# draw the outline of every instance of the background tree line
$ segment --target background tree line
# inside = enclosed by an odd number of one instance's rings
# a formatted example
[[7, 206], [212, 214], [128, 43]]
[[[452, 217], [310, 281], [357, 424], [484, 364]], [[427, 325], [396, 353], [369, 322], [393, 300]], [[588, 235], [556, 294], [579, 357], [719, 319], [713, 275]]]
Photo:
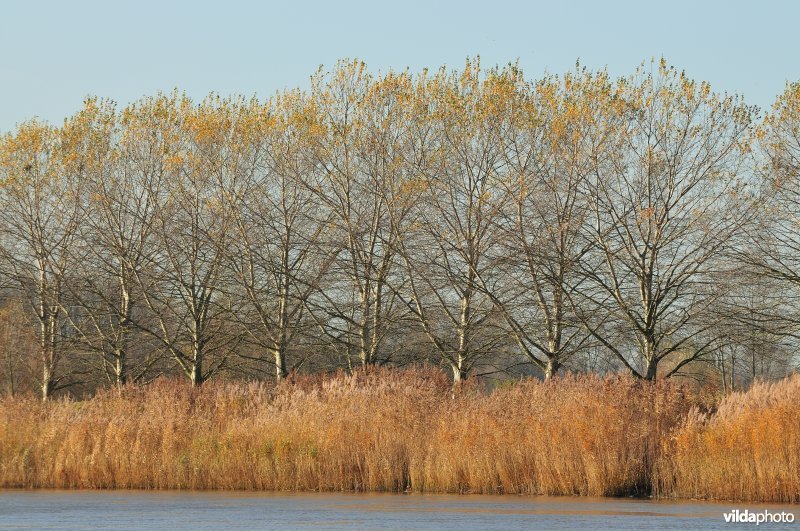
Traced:
[[292, 372], [430, 362], [448, 367], [455, 381], [477, 375], [541, 374], [547, 379], [561, 370], [602, 372], [623, 369], [645, 379], [678, 375], [716, 382], [725, 390], [792, 370], [800, 318], [796, 301], [800, 286], [800, 85], [789, 85], [764, 118], [740, 97], [717, 93], [661, 60], [619, 79], [578, 67], [564, 75], [527, 80], [516, 65], [487, 69], [469, 60], [463, 69], [371, 74], [360, 61], [346, 61], [313, 77], [309, 91], [289, 90], [266, 101], [213, 95], [198, 103], [178, 92], [147, 97], [120, 109], [111, 101], [91, 98], [59, 127], [31, 120], [0, 139], [0, 374], [7, 393], [36, 389], [45, 399], [58, 391], [80, 393], [181, 372], [196, 386], [213, 377], [284, 378]]

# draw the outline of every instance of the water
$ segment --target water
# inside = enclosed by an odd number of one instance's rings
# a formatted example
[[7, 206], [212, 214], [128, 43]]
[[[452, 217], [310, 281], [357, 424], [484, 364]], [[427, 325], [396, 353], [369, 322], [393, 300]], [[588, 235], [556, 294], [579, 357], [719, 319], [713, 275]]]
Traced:
[[[800, 507], [792, 506], [596, 498], [497, 496], [358, 494], [297, 494], [214, 492], [0, 490], [0, 528], [82, 529], [88, 527], [108, 529], [275, 529], [298, 528], [417, 529], [444, 528], [464, 530], [469, 529], [717, 529], [736, 525], [724, 523], [723, 513], [734, 509], [778, 512], [787, 511], [800, 515]], [[758, 529], [789, 528], [797, 524], [762, 525]]]

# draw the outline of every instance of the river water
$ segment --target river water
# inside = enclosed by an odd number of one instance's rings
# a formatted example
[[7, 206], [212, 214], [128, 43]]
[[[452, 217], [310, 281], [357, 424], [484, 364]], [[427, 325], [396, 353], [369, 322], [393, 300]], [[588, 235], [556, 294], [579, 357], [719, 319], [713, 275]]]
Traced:
[[[726, 523], [722, 514], [733, 509], [776, 512], [785, 511], [800, 515], [800, 506], [794, 506], [572, 497], [362, 494], [292, 494], [228, 492], [0, 490], [0, 528], [82, 529], [87, 527], [111, 529], [275, 529], [298, 528], [419, 529], [439, 528], [460, 529], [714, 529], [746, 526]], [[791, 528], [800, 524], [800, 520], [793, 524], [771, 525], [761, 524], [758, 529]]]

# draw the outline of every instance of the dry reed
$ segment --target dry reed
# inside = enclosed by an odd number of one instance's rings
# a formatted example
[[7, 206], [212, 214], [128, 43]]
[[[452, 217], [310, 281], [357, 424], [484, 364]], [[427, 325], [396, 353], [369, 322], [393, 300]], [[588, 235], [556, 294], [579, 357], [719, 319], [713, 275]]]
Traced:
[[665, 450], [658, 465], [657, 493], [664, 496], [746, 501], [781, 502], [800, 503], [800, 376], [796, 375], [774, 383], [758, 382], [745, 392], [734, 393], [724, 398], [715, 412], [706, 415], [693, 410], [679, 429], [665, 441]]
[[[721, 497], [711, 480], [688, 472], [700, 463], [722, 480], [729, 471], [765, 480], [751, 483], [749, 498], [791, 502], [798, 498], [781, 494], [797, 488], [798, 415], [785, 411], [800, 389], [800, 380], [753, 389], [753, 397], [778, 396], [743, 409], [749, 414], [768, 409], [779, 424], [790, 418], [795, 423], [768, 437], [783, 453], [771, 455], [764, 442], [747, 433], [722, 433], [732, 425], [738, 430], [753, 428], [731, 404], [754, 402], [742, 396], [725, 401], [711, 421], [689, 411], [696, 400], [683, 387], [669, 382], [642, 382], [626, 376], [570, 376], [547, 382], [525, 380], [488, 392], [469, 382], [454, 392], [445, 374], [430, 368], [403, 371], [379, 370], [366, 374], [306, 378], [274, 387], [263, 384], [211, 383], [197, 390], [171, 380], [125, 389], [121, 396], [111, 391], [85, 401], [61, 400], [43, 404], [32, 398], [8, 398], [0, 401], [0, 487], [215, 489], [329, 491], [390, 491], [606, 495], [645, 495], [656, 486], [665, 494]], [[752, 470], [737, 462], [746, 455], [760, 460]], [[726, 448], [729, 440], [741, 445], [732, 455]], [[760, 419], [764, 430], [773, 421]], [[773, 478], [782, 481], [777, 487], [769, 483]], [[675, 431], [689, 417], [688, 424]]]

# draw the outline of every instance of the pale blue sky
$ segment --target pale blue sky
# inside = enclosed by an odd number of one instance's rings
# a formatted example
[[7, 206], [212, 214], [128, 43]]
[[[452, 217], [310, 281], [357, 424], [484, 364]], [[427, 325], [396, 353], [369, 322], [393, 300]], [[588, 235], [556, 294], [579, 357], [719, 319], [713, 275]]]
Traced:
[[329, 67], [339, 58], [360, 57], [374, 70], [452, 66], [461, 66], [466, 57], [480, 54], [484, 65], [502, 64], [519, 59], [528, 79], [546, 72], [560, 73], [572, 67], [577, 59], [593, 69], [607, 66], [613, 75], [628, 74], [643, 60], [662, 55], [693, 77], [710, 81], [716, 90], [743, 93], [750, 103], [768, 107], [787, 81], [800, 80], [800, 39], [797, 35], [800, 1], [640, 1], [551, 2], [397, 0], [392, 2], [365, 1], [293, 2], [200, 1], [71, 1], [0, 0], [0, 131], [7, 131], [19, 122], [35, 116], [57, 123], [77, 109], [87, 94], [109, 97], [123, 105], [141, 96], [178, 87], [199, 98], [211, 91], [266, 96], [283, 87], [308, 86], [308, 78], [321, 63]]

